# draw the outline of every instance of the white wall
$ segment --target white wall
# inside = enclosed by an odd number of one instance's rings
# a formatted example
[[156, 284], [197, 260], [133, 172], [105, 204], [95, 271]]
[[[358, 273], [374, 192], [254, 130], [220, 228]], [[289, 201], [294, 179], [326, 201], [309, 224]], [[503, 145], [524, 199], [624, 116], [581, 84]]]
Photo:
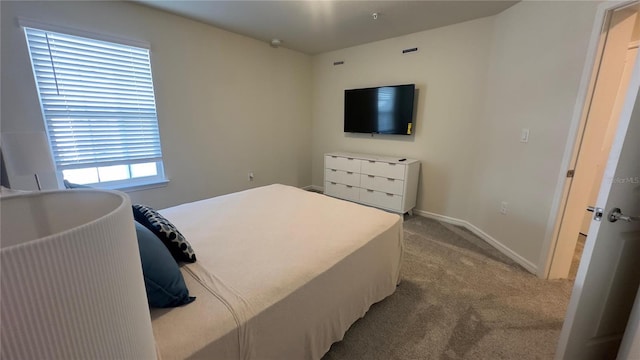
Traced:
[[[159, 208], [274, 182], [303, 186], [312, 183], [322, 187], [323, 152], [339, 150], [394, 155], [419, 159], [422, 163], [417, 209], [468, 221], [534, 265], [541, 251], [574, 105], [597, 2], [522, 2], [495, 16], [310, 57], [285, 49], [271, 49], [267, 44], [184, 18], [134, 4], [119, 2], [1, 2], [1, 132], [44, 130], [24, 38], [15, 21], [17, 16], [92, 32], [148, 41], [152, 47], [152, 63], [166, 172], [171, 181], [168, 187], [131, 193], [133, 199]], [[417, 117], [414, 136], [387, 136], [349, 135], [342, 132], [343, 89], [414, 82], [419, 90]], [[518, 143], [521, 127], [532, 129], [529, 144]], [[501, 200], [510, 203], [507, 217], [498, 213]], [[249, 169], [256, 173], [256, 181], [250, 184], [246, 179]], [[400, 50], [418, 46], [419, 52], [402, 55]], [[331, 65], [341, 59], [345, 65]]]
[[[45, 131], [23, 32], [16, 24], [16, 16], [89, 32], [150, 42], [151, 57], [160, 130], [166, 175], [171, 181], [167, 187], [130, 193], [132, 200], [160, 208], [275, 182], [299, 186], [310, 185], [311, 99], [311, 61], [309, 56], [282, 48], [273, 50], [268, 44], [181, 17], [127, 2], [15, 2], [1, 1], [1, 119], [0, 128], [2, 132]], [[255, 172], [256, 180], [250, 184], [246, 179], [249, 169]]]
[[[419, 159], [422, 163], [417, 209], [468, 221], [504, 246], [527, 264], [529, 269], [535, 269], [542, 249], [573, 112], [596, 8], [597, 2], [522, 2], [495, 16], [315, 56], [313, 60], [313, 184], [322, 186], [323, 153], [338, 150], [395, 155]], [[415, 137], [362, 136], [345, 134], [342, 130], [343, 89], [397, 83], [415, 83], [420, 90]], [[526, 144], [519, 143], [520, 129], [530, 128], [530, 141]], [[419, 53], [401, 55], [401, 49], [418, 46]], [[501, 200], [509, 203], [507, 216], [499, 213]], [[344, 59], [345, 65], [334, 67], [332, 62]]]
[[[535, 266], [542, 252], [552, 204], [565, 150], [588, 45], [598, 3], [585, 1], [571, 2], [526, 2], [519, 3], [496, 16], [487, 87], [486, 111], [478, 135], [480, 141], [475, 155], [474, 188], [467, 204], [470, 210], [468, 220]], [[529, 143], [519, 143], [521, 128], [530, 128]], [[509, 203], [507, 216], [499, 214], [501, 200]]]
[[[476, 137], [483, 112], [487, 72], [494, 18], [486, 18], [318, 55], [313, 58], [313, 185], [323, 186], [323, 153], [339, 150], [390, 155], [420, 159], [421, 169], [417, 208], [458, 218], [466, 218], [468, 214], [467, 204], [473, 182], [472, 175]], [[403, 136], [348, 134], [343, 133], [344, 89], [415, 82], [418, 91], [415, 135]], [[418, 52], [402, 54], [402, 49], [418, 47]], [[345, 65], [333, 66], [333, 61], [343, 60]]]

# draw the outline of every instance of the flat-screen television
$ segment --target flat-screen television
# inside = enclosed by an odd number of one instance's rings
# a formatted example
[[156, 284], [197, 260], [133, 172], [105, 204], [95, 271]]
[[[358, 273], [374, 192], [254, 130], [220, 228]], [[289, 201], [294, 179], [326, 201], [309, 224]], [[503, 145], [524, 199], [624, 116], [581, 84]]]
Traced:
[[415, 84], [384, 86], [380, 87], [345, 90], [344, 101], [344, 132], [357, 133], [386, 134], [394, 134], [411, 135], [413, 130]]

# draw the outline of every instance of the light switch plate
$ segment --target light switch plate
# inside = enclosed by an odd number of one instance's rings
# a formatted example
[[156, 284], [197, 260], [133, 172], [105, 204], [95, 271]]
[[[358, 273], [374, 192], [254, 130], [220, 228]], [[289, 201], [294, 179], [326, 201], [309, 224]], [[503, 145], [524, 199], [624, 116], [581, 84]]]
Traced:
[[527, 128], [522, 128], [520, 138], [520, 142], [525, 143], [527, 143], [529, 138], [529, 129]]

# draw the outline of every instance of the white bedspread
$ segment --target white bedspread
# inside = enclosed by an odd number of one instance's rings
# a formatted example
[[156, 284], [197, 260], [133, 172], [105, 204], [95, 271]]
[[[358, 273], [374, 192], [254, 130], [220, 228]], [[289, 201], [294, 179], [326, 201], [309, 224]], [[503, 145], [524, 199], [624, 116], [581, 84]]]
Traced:
[[283, 185], [273, 185], [164, 209], [161, 213], [178, 227], [194, 248], [198, 261], [182, 268], [190, 292], [199, 298], [193, 303], [177, 309], [153, 309], [152, 316], [155, 336], [163, 359], [183, 358], [256, 359], [319, 359], [335, 341], [340, 340], [353, 322], [364, 315], [370, 305], [393, 293], [398, 282], [402, 255], [402, 220], [400, 216]]

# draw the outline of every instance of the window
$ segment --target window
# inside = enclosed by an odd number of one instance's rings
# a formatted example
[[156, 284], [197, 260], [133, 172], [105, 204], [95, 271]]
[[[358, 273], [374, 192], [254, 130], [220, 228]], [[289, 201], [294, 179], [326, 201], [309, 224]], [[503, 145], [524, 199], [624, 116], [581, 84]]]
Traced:
[[164, 174], [149, 54], [148, 49], [24, 27], [47, 132], [56, 168], [70, 182], [108, 187], [122, 187], [164, 181]]

